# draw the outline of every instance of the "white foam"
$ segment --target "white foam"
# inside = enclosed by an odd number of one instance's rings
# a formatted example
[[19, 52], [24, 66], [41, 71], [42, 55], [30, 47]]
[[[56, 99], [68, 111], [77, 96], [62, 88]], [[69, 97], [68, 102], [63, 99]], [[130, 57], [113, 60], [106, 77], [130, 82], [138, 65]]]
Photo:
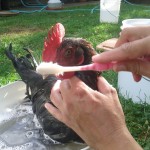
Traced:
[[28, 143], [18, 146], [11, 146], [13, 147], [6, 146], [6, 144], [1, 141], [0, 142], [0, 150], [27, 150], [31, 149], [32, 145], [32, 143]]
[[33, 137], [34, 134], [33, 131], [29, 131], [26, 133], [26, 137], [29, 138]]

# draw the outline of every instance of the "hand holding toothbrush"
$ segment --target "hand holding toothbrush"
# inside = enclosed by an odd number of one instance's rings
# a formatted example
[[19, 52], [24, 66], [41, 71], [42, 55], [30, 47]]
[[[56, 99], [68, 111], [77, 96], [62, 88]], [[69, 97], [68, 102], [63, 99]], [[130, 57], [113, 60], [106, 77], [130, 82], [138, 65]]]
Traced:
[[118, 72], [119, 71], [129, 71], [133, 73], [134, 80], [136, 81], [140, 81], [142, 75], [149, 77], [150, 77], [150, 71], [149, 73], [150, 67], [150, 26], [146, 27], [137, 27], [127, 28], [122, 31], [120, 37], [117, 42], [116, 44], [116, 48], [113, 50], [105, 52], [95, 56], [93, 56], [93, 62], [98, 63], [110, 63], [114, 61], [117, 63], [114, 65], [113, 66], [113, 70]]

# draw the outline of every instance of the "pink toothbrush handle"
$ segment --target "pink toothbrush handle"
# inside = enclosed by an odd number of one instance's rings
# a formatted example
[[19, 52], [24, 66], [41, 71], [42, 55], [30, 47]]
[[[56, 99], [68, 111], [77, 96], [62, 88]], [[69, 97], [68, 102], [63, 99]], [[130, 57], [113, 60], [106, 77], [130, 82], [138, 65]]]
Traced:
[[82, 70], [89, 70], [100, 71], [111, 70], [113, 67], [114, 63], [107, 63], [101, 64], [103, 63], [94, 63], [92, 64], [83, 66], [81, 69]]

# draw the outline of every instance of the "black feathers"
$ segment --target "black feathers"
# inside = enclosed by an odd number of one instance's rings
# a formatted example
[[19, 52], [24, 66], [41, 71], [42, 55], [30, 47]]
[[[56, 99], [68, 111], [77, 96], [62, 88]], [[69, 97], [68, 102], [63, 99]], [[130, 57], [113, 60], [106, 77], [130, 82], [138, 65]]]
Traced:
[[[51, 103], [50, 97], [50, 93], [53, 86], [57, 80], [58, 80], [56, 76], [52, 75], [47, 76], [45, 79], [39, 74], [35, 71], [36, 65], [36, 63], [33, 56], [31, 55], [30, 51], [26, 50], [27, 51], [27, 55], [26, 56], [22, 56], [18, 58], [12, 54], [12, 47], [11, 43], [9, 47], [6, 51], [6, 56], [11, 60], [13, 65], [17, 72], [20, 76], [22, 80], [26, 83], [27, 87], [27, 94], [31, 101], [32, 101], [32, 105], [33, 111], [36, 115], [38, 120], [40, 123], [45, 133], [53, 139], [60, 142], [65, 143], [70, 141], [74, 141], [83, 142], [83, 141], [73, 130], [69, 128], [64, 124], [56, 119], [50, 114], [49, 113], [44, 106], [45, 102]], [[56, 62], [61, 65], [68, 66], [83, 65], [90, 64], [91, 62], [91, 57], [96, 54], [95, 50], [92, 47], [90, 43], [83, 39], [68, 38], [65, 38], [62, 43], [60, 47], [57, 50]], [[89, 86], [93, 89], [97, 91], [97, 79], [98, 73], [94, 71], [86, 71], [82, 72], [75, 72], [75, 75], [78, 77]]]
[[35, 67], [31, 67], [31, 63], [27, 57], [26, 56], [18, 58], [13, 55], [12, 50], [12, 46], [11, 43], [7, 51], [6, 49], [6, 54], [7, 56], [12, 62], [14, 66], [14, 67], [22, 79], [26, 84], [29, 89], [30, 87], [31, 93], [31, 95], [28, 95], [30, 98], [32, 102], [33, 111], [36, 115], [45, 133], [51, 137], [53, 139], [57, 141], [65, 143], [65, 142], [74, 141], [83, 142], [82, 140], [74, 131], [67, 127], [67, 126], [56, 119], [51, 115], [49, 113], [44, 106], [45, 103], [47, 102], [51, 103], [50, 98], [50, 92], [57, 79], [55, 76], [51, 75], [50, 75], [44, 79], [43, 78], [40, 74], [36, 73], [35, 70], [31, 70]]

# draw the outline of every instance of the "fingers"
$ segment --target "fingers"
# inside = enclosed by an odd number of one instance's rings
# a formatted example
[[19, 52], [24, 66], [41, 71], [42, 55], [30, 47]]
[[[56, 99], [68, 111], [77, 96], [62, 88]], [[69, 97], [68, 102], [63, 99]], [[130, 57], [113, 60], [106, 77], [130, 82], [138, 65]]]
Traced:
[[47, 103], [46, 102], [45, 107], [49, 112], [51, 114], [57, 119], [62, 122], [65, 122], [65, 118], [63, 114], [64, 114], [64, 105], [63, 98], [61, 92], [60, 86], [62, 81], [58, 80], [54, 85], [51, 91], [51, 93], [50, 97], [51, 101], [53, 104], [54, 105]]
[[113, 66], [113, 70], [118, 72], [119, 71], [129, 71], [137, 75], [140, 75], [138, 76], [134, 76], [135, 78], [137, 77], [138, 79], [136, 80], [139, 80], [140, 76], [143, 75], [149, 77], [150, 77], [150, 71], [149, 73], [150, 67], [150, 62], [148, 61], [144, 61], [140, 60], [136, 59], [138, 60], [126, 61], [118, 63], [117, 63]]
[[[140, 57], [146, 55], [150, 53], [149, 48], [150, 50], [150, 44], [148, 44], [150, 40], [149, 31], [150, 33], [150, 26], [149, 28], [141, 27], [141, 31], [140, 32], [139, 28], [128, 28], [121, 32], [121, 35], [116, 44], [116, 48], [112, 51], [105, 52], [98, 55], [93, 56], [92, 60], [95, 62], [104, 63], [114, 61], [122, 61], [126, 59], [132, 59], [138, 57]], [[147, 32], [146, 30], [147, 28]]]
[[106, 79], [101, 76], [101, 77], [98, 78], [98, 88], [101, 93], [105, 95], [105, 94], [109, 93], [114, 90], [114, 91], [116, 90], [112, 87], [113, 86], [109, 84]]
[[[84, 83], [79, 79], [76, 77], [72, 77], [74, 78], [64, 80], [60, 82], [61, 81], [57, 81], [55, 85], [54, 86], [51, 91], [51, 95], [50, 97], [52, 102], [55, 106], [52, 105], [47, 103], [45, 105], [46, 109], [57, 119], [61, 121], [66, 124], [66, 125], [71, 126], [71, 121], [70, 123], [71, 117], [70, 119], [70, 114], [72, 114], [76, 113], [77, 106], [78, 107], [79, 107], [81, 100], [82, 102], [87, 100], [87, 94], [92, 92], [89, 91], [87, 91], [91, 89]], [[83, 106], [83, 103], [82, 104]]]
[[62, 97], [59, 89], [61, 81], [59, 79], [54, 85], [51, 91], [51, 93], [50, 97], [51, 101], [54, 105], [55, 106], [51, 105], [53, 104], [45, 103], [45, 107], [48, 111], [48, 112], [54, 116], [54, 117], [63, 122], [63, 118], [61, 110], [61, 108], [63, 105]]
[[117, 48], [116, 47], [116, 51], [118, 54], [119, 55], [118, 58], [114, 59], [117, 61], [130, 60], [142, 57], [142, 56], [149, 55], [150, 53], [150, 44], [148, 44], [150, 40], [150, 36], [146, 37], [142, 39], [136, 40], [135, 41], [126, 43]]
[[129, 33], [127, 29], [127, 33], [126, 31], [124, 32], [120, 32], [120, 36], [117, 41], [115, 45], [115, 47], [118, 47], [125, 43], [129, 42], [130, 41], [129, 38], [130, 31]]
[[[78, 78], [76, 77], [74, 77], [68, 80], [63, 80], [60, 85], [60, 89], [64, 99], [66, 99], [66, 102], [68, 99], [68, 95], [75, 95], [77, 98], [77, 96], [80, 97], [84, 96], [85, 93], [86, 95], [86, 91], [91, 91], [93, 90], [89, 87], [82, 81]], [[69, 101], [68, 101], [69, 104], [71, 102]]]
[[50, 114], [51, 114], [60, 121], [64, 122], [63, 121], [63, 120], [60, 110], [55, 107], [52, 105], [48, 103], [45, 103], [45, 107], [48, 111]]
[[60, 107], [62, 104], [62, 98], [61, 93], [59, 88], [60, 86], [61, 81], [59, 79], [54, 85], [51, 91], [51, 95], [50, 96], [51, 101], [57, 108], [61, 108]]
[[70, 95], [70, 91], [72, 87], [70, 86], [72, 86], [70, 80], [68, 79], [64, 80], [63, 80], [60, 85], [61, 95], [62, 93], [62, 98], [65, 99], [67, 98], [68, 100], [67, 96], [68, 98], [68, 92]]
[[93, 62], [104, 63], [115, 61], [118, 61], [129, 60], [140, 57], [145, 55], [149, 55], [150, 53], [150, 43], [148, 46], [148, 44], [150, 40], [150, 36], [148, 37], [146, 37], [142, 39], [131, 42], [126, 43], [122, 45], [119, 47], [118, 47], [111, 51], [101, 53], [101, 54], [96, 55], [92, 57]]
[[115, 47], [118, 47], [125, 43], [134, 41], [140, 39], [144, 37], [146, 37], [150, 35], [150, 27], [144, 27], [140, 26], [142, 27], [135, 27], [125, 28], [121, 31], [120, 36], [118, 39], [117, 43], [116, 43]]

